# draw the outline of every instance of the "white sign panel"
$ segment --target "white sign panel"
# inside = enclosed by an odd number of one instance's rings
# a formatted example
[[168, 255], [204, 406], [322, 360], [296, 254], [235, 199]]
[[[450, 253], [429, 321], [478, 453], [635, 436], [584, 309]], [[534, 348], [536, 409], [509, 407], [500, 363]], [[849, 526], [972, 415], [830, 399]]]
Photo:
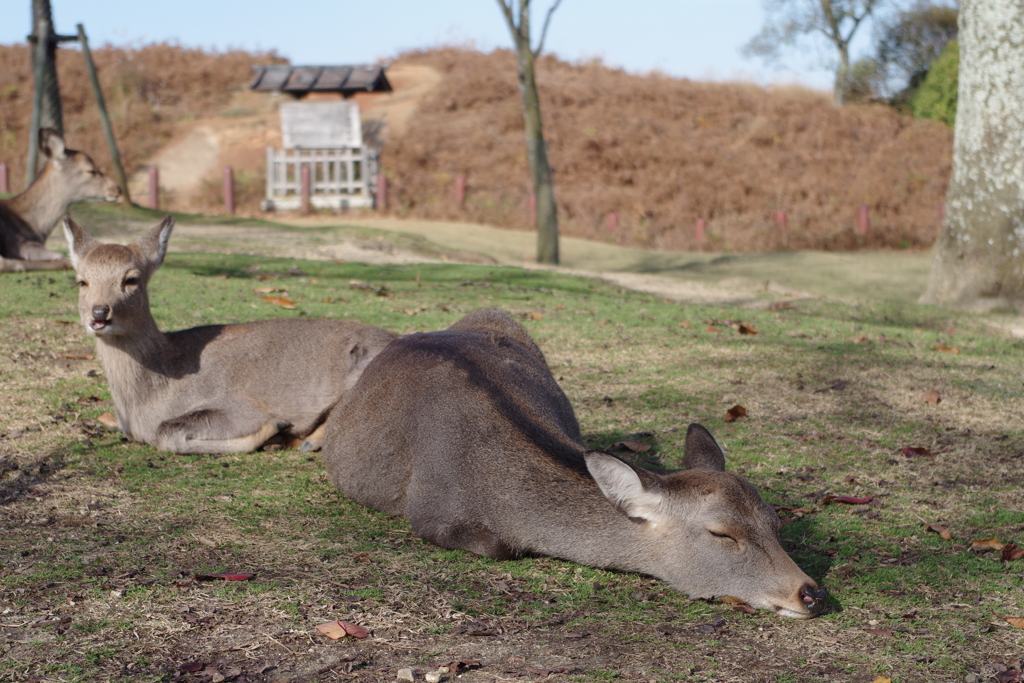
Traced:
[[351, 101], [339, 101], [335, 102], [300, 102], [282, 103], [279, 108], [284, 148], [288, 149], [297, 148], [335, 148], [340, 147], [361, 148], [362, 144], [360, 113], [358, 103]]

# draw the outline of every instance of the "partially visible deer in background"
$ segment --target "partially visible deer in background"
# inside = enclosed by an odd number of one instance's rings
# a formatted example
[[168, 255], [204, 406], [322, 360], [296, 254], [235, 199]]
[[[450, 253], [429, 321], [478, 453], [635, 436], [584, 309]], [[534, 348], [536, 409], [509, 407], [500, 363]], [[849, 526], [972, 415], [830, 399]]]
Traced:
[[23, 193], [6, 200], [0, 199], [0, 272], [21, 272], [31, 270], [51, 270], [71, 267], [70, 263], [63, 255], [44, 248], [45, 242], [72, 203], [92, 199], [116, 200], [122, 192], [114, 181], [103, 174], [87, 154], [66, 148], [63, 138], [52, 129], [44, 128], [39, 131], [39, 148], [46, 161], [43, 170]]
[[96, 338], [97, 354], [106, 371], [119, 426], [126, 437], [173, 453], [219, 453], [255, 451], [272, 437], [302, 441], [301, 450], [316, 450], [321, 446], [324, 420], [333, 406], [347, 394], [369, 362], [396, 337], [383, 329], [340, 320], [276, 319], [250, 323], [204, 326], [166, 333], [160, 332], [150, 312], [147, 288], [151, 276], [163, 262], [174, 221], [170, 216], [130, 245], [100, 243], [68, 217], [63, 225], [78, 278], [80, 315], [87, 332]]
[[697, 423], [688, 427], [682, 471], [661, 473], [635, 466], [600, 451], [586, 450], [572, 407], [551, 374], [542, 353], [523, 327], [501, 311], [475, 311], [445, 331], [413, 334], [397, 339], [371, 362], [350, 394], [328, 417], [323, 456], [330, 479], [349, 498], [385, 513], [408, 516], [415, 534], [444, 548], [461, 549], [496, 559], [515, 559], [529, 554], [555, 556], [583, 564], [653, 575], [695, 598], [731, 596], [786, 617], [807, 618], [817, 615], [825, 605], [825, 593], [788, 557], [779, 540], [779, 518], [747, 480], [725, 471], [725, 455], [709, 432]]

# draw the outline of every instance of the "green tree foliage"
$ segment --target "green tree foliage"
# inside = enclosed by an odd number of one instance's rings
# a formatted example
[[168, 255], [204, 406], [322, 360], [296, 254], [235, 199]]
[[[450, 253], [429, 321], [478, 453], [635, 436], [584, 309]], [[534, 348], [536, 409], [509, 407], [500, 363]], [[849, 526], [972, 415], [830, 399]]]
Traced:
[[959, 42], [951, 41], [932, 65], [923, 81], [910, 102], [910, 108], [917, 117], [939, 120], [952, 127], [956, 116], [959, 74]]
[[875, 29], [876, 58], [885, 69], [890, 80], [897, 82], [897, 102], [905, 102], [911, 98], [931, 67], [950, 41], [956, 40], [958, 31], [958, 11], [955, 7], [933, 3], [929, 0], [918, 0], [910, 8], [892, 14], [880, 20]]

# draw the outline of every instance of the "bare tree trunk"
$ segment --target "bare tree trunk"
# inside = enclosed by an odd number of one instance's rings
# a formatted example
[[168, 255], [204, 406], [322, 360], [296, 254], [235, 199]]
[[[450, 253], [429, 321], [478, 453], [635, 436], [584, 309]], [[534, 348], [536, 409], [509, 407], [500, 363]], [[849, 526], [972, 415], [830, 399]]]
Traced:
[[56, 58], [57, 42], [52, 17], [50, 0], [33, 0], [33, 31], [38, 40], [43, 38], [47, 41], [45, 62], [43, 73], [43, 94], [42, 109], [40, 113], [40, 127], [54, 128], [62, 137], [64, 135], [63, 126], [62, 107], [56, 69]]
[[963, 0], [959, 17], [960, 63], [958, 105], [955, 126], [953, 169], [944, 222], [934, 248], [930, 282], [921, 301], [982, 310], [1013, 307], [1024, 314], [1024, 0]]
[[524, 124], [528, 159], [536, 202], [537, 248], [537, 262], [555, 264], [559, 263], [559, 245], [557, 208], [554, 195], [552, 173], [548, 159], [546, 144], [543, 133], [540, 107], [535, 74], [535, 58], [529, 46], [522, 50], [517, 48], [518, 82], [523, 102]]
[[849, 86], [849, 72], [850, 68], [849, 49], [848, 43], [842, 42], [838, 42], [836, 46], [839, 53], [839, 66], [835, 74], [834, 87], [834, 102], [837, 106], [841, 106], [845, 105]]
[[527, 155], [536, 202], [537, 250], [537, 262], [557, 265], [559, 261], [559, 244], [557, 207], [554, 195], [552, 171], [548, 160], [546, 144], [543, 133], [539, 99], [536, 83], [535, 62], [542, 49], [551, 16], [561, 0], [556, 0], [549, 9], [537, 50], [532, 50], [529, 23], [529, 0], [520, 0], [518, 25], [514, 17], [511, 0], [498, 0], [512, 35], [517, 54], [518, 84], [522, 96]]

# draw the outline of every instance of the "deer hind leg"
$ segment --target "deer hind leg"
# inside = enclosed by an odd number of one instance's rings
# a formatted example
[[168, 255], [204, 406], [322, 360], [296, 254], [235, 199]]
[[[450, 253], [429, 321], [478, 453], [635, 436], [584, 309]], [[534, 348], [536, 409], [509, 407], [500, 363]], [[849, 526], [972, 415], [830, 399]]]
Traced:
[[311, 452], [320, 450], [324, 441], [324, 436], [326, 429], [326, 423], [323, 423], [307, 436], [305, 438], [297, 449], [301, 452]]
[[168, 452], [188, 454], [242, 453], [255, 451], [274, 435], [291, 425], [276, 418], [261, 422], [256, 418], [233, 420], [221, 411], [201, 410], [162, 422], [157, 431], [157, 447]]

